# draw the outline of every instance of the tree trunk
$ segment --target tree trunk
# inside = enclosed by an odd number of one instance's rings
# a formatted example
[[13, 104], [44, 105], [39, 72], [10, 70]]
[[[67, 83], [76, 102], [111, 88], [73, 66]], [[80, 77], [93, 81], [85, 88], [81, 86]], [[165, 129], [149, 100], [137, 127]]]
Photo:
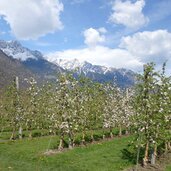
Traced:
[[126, 130], [125, 134], [128, 135], [129, 135], [129, 132], [127, 127]]
[[105, 138], [105, 134], [103, 134], [103, 141]]
[[82, 135], [82, 145], [85, 145], [85, 132], [83, 130]]
[[113, 138], [114, 137], [112, 131], [111, 127], [110, 129], [110, 138]]
[[73, 147], [75, 147], [75, 136], [73, 134], [73, 141], [72, 139]]
[[19, 139], [22, 139], [22, 127], [20, 125], [19, 130]]
[[68, 148], [71, 149], [72, 149], [74, 145], [74, 141], [72, 140], [74, 139], [73, 136], [74, 138], [72, 129], [71, 125], [72, 127], [70, 120], [71, 119], [67, 119], [68, 124], [69, 128], [68, 137], [69, 137], [68, 142]]
[[11, 135], [10, 140], [14, 140], [15, 138], [15, 129], [14, 127]]
[[68, 148], [71, 149], [73, 148], [73, 145], [72, 140], [69, 136], [68, 142], [69, 140]]
[[169, 152], [168, 151], [168, 145], [166, 141], [165, 143], [165, 153]]
[[103, 140], [106, 138], [105, 133], [105, 129], [103, 127], [103, 135], [102, 136]]
[[148, 162], [148, 156], [149, 146], [149, 142], [147, 142], [146, 145], [145, 150], [145, 154], [143, 160], [143, 166], [146, 166]]
[[119, 137], [123, 136], [122, 135], [122, 128], [120, 124], [119, 126]]
[[29, 135], [29, 139], [32, 139], [32, 131], [30, 129]]
[[92, 132], [91, 130], [91, 142], [94, 142], [93, 130]]
[[168, 142], [168, 148], [170, 152], [171, 150], [171, 142]]
[[157, 151], [157, 144], [155, 144], [154, 147], [153, 151], [152, 149], [151, 160], [151, 164], [154, 165], [155, 165], [156, 161]]
[[69, 137], [68, 142], [69, 140], [68, 148], [71, 149], [74, 147], [73, 135], [71, 131], [69, 131], [68, 136]]
[[64, 138], [65, 137], [61, 136], [58, 148], [58, 150], [62, 150], [64, 146]]

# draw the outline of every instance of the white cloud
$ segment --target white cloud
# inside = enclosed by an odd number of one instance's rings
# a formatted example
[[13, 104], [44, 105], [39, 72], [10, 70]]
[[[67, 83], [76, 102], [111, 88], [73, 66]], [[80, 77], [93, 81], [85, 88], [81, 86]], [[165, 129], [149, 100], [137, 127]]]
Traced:
[[113, 12], [110, 17], [109, 20], [111, 22], [115, 24], [120, 24], [132, 29], [138, 29], [145, 25], [149, 22], [149, 19], [147, 17], [146, 18], [142, 12], [143, 8], [145, 5], [145, 1], [143, 0], [137, 0], [137, 1], [133, 3], [129, 0], [124, 1], [122, 0], [115, 0], [112, 8]]
[[131, 69], [135, 71], [142, 71], [142, 67], [144, 63], [151, 62], [155, 62], [157, 66], [157, 67], [161, 67], [162, 63], [168, 60], [168, 65], [170, 68], [171, 64], [171, 33], [165, 30], [155, 30], [157, 31], [150, 32], [148, 31], [135, 33], [135, 34], [131, 36], [123, 37], [120, 44], [118, 48], [111, 48], [101, 45], [97, 45], [92, 48], [87, 47], [80, 49], [71, 49], [62, 51], [58, 51], [47, 55], [48, 60], [52, 62], [56, 60], [58, 58], [73, 59], [77, 58], [81, 61], [86, 61], [90, 62], [94, 64], [103, 65], [118, 68], [124, 68]]
[[105, 28], [99, 28], [99, 31], [97, 28], [97, 30], [93, 28], [88, 28], [90, 29], [85, 30], [83, 34], [84, 34], [85, 39], [84, 43], [90, 47], [95, 47], [97, 44], [105, 42], [105, 36], [102, 34], [107, 31], [106, 30]]
[[166, 30], [158, 30], [150, 32], [150, 31], [139, 32], [135, 34], [132, 36], [123, 37], [121, 42], [120, 47], [125, 49], [131, 53], [133, 55], [139, 57], [139, 60], [143, 62], [148, 62], [152, 61], [158, 64], [160, 64], [171, 58], [171, 33], [170, 33]]
[[60, 0], [9, 0], [11, 1], [4, 0], [0, 0], [0, 15], [4, 17], [3, 18], [9, 25], [13, 34], [19, 39], [25, 40], [30, 39], [35, 39], [48, 33], [52, 33], [56, 31], [57, 30], [62, 29], [63, 26], [60, 20], [60, 14], [63, 10], [63, 4], [58, 1]]
[[107, 33], [107, 31], [104, 27], [100, 27], [98, 30], [99, 32], [103, 34]]

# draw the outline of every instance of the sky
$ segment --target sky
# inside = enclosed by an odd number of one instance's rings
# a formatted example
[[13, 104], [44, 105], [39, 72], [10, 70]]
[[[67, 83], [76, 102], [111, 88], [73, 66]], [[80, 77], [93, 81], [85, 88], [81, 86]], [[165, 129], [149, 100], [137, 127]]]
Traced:
[[76, 58], [82, 61], [87, 61], [95, 64], [118, 68], [127, 68], [138, 72], [142, 70], [143, 63], [151, 62], [155, 62], [157, 67], [161, 67], [162, 63], [167, 61], [168, 68], [171, 68], [171, 0], [23, 0], [0, 0], [0, 40], [17, 40], [21, 42], [21, 44], [33, 50], [38, 50], [42, 52], [49, 61], [53, 61], [57, 58], [63, 58], [72, 59]]

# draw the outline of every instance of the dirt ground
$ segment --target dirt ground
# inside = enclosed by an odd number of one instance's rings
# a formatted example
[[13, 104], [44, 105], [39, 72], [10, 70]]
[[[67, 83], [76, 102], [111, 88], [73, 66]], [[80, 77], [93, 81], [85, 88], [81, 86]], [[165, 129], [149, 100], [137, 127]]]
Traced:
[[166, 154], [161, 156], [159, 160], [157, 161], [156, 165], [152, 165], [150, 164], [145, 167], [143, 167], [139, 165], [137, 170], [136, 169], [136, 167], [130, 168], [124, 171], [164, 171], [165, 171], [167, 165], [170, 164], [171, 164], [171, 152], [170, 152]]

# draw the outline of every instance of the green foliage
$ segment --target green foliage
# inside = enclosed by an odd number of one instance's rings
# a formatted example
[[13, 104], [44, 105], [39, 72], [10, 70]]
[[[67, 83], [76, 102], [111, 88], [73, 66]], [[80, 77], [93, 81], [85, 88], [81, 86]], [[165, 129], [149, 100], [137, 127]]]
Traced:
[[98, 141], [105, 138], [131, 133], [135, 134], [135, 139], [133, 144], [129, 146], [127, 150], [123, 151], [126, 156], [131, 156], [132, 160], [137, 161], [144, 160], [147, 162], [151, 161], [150, 157], [152, 153], [156, 156], [162, 153], [163, 149], [168, 150], [171, 139], [171, 83], [171, 79], [165, 75], [165, 63], [163, 66], [162, 72], [155, 72], [155, 64], [151, 63], [144, 66], [144, 73], [140, 75], [137, 87], [133, 91], [130, 89], [122, 90], [114, 84], [109, 84], [103, 85], [82, 77], [76, 79], [71, 73], [58, 75], [57, 80], [54, 84], [48, 84], [39, 87], [33, 78], [28, 79], [29, 86], [25, 92], [18, 90], [15, 83], [3, 94], [3, 98], [0, 98], [0, 127], [1, 132], [0, 137], [7, 137], [3, 131], [11, 131], [16, 138], [21, 137], [17, 131], [23, 129], [22, 136], [29, 137], [36, 137], [48, 135], [55, 135], [59, 136], [60, 141], [56, 143], [55, 147], [61, 149], [65, 147], [73, 148], [75, 144], [80, 144], [88, 142]]
[[[170, 105], [171, 100], [170, 96], [171, 90], [171, 85], [170, 78], [165, 75], [165, 64], [163, 65], [163, 69], [162, 73], [156, 72], [155, 71], [153, 62], [144, 66], [144, 72], [139, 78], [139, 83], [137, 86], [135, 93], [134, 104], [135, 114], [133, 117], [132, 126], [136, 134], [136, 137], [134, 143], [135, 148], [135, 152], [139, 155], [138, 158], [142, 159], [142, 153], [143, 155], [143, 160], [145, 165], [149, 161], [154, 163], [157, 155], [161, 154], [163, 146], [163, 144], [167, 144], [171, 138], [170, 127], [171, 117], [170, 119], [171, 113]], [[166, 152], [168, 149], [166, 147]]]

